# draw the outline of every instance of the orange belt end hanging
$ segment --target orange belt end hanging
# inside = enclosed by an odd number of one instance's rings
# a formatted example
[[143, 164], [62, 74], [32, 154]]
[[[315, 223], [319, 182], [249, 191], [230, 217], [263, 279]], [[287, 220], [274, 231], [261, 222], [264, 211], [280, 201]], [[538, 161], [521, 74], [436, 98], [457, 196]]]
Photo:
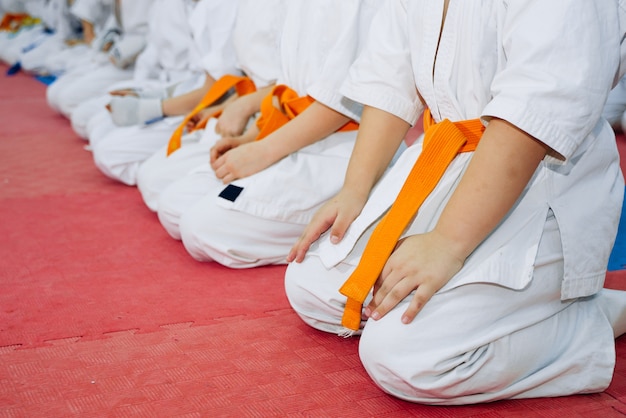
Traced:
[[[226, 75], [217, 80], [205, 95], [198, 105], [188, 114], [185, 117], [181, 124], [176, 129], [172, 135], [168, 144], [167, 151], [168, 156], [180, 148], [183, 134], [189, 121], [201, 111], [207, 107], [215, 103], [227, 93], [230, 89], [235, 88], [239, 97], [256, 91], [256, 88], [252, 80], [246, 77], [242, 77], [231, 75]], [[200, 124], [195, 129], [203, 129], [209, 117]], [[217, 117], [221, 112], [216, 112], [210, 117]]]
[[447, 119], [435, 125], [430, 114], [427, 110], [424, 115], [425, 135], [423, 149], [392, 206], [374, 230], [366, 246], [358, 266], [340, 289], [340, 293], [347, 297], [342, 323], [345, 328], [355, 331], [360, 328], [363, 303], [374, 285], [403, 232], [422, 204], [438, 184], [453, 159], [460, 153], [474, 150], [484, 130], [482, 123], [477, 119], [453, 123]]

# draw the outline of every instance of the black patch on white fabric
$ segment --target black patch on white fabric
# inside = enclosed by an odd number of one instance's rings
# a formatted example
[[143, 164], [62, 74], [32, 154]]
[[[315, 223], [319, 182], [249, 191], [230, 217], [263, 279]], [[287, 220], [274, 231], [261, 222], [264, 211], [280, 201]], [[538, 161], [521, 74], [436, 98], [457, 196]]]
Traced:
[[243, 188], [241, 187], [230, 184], [223, 189], [219, 195], [222, 198], [230, 201], [233, 202], [237, 199], [241, 192], [242, 192]]

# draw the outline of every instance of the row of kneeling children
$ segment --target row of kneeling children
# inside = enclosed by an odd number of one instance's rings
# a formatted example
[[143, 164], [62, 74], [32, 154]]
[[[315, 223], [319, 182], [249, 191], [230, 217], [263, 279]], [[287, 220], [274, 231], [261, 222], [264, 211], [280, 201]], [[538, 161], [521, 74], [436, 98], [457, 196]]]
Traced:
[[[614, 338], [626, 331], [626, 293], [603, 289], [608, 259], [617, 231], [624, 191], [614, 130], [601, 114], [608, 95], [625, 71], [623, 38], [626, 27], [625, 0], [471, 0], [115, 0], [61, 2], [66, 14], [76, 10], [100, 11], [102, 15], [74, 15], [93, 37], [38, 55], [51, 59], [65, 54], [65, 67], [58, 77], [46, 92], [51, 107], [67, 116], [77, 134], [88, 142], [96, 166], [108, 177], [136, 188], [170, 235], [182, 243], [193, 258], [239, 268], [288, 263], [284, 287], [292, 307], [306, 323], [324, 332], [360, 336], [360, 358], [373, 381], [392, 396], [425, 404], [466, 404], [513, 398], [556, 396], [603, 391], [611, 381], [615, 362]], [[407, 132], [422, 117], [424, 135], [407, 142]], [[84, 53], [68, 52], [80, 45]]]

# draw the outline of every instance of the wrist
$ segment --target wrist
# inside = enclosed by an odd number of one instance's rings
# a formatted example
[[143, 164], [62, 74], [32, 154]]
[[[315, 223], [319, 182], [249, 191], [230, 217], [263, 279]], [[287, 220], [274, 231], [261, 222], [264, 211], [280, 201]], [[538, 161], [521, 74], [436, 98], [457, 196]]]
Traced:
[[260, 105], [258, 105], [257, 101], [253, 99], [253, 94], [249, 94], [239, 97], [239, 99], [241, 102], [243, 114], [247, 117], [251, 117], [255, 114], [260, 110]]
[[434, 237], [435, 242], [439, 243], [438, 247], [447, 252], [451, 256], [458, 260], [462, 265], [477, 246], [473, 243], [469, 242], [463, 234], [456, 230], [451, 230], [443, 227], [438, 223], [430, 233]]

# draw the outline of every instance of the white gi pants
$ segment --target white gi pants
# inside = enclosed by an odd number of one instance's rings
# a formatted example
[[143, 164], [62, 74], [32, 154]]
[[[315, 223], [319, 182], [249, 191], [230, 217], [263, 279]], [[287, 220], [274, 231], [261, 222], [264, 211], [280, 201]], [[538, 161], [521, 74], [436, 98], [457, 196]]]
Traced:
[[[112, 97], [108, 92], [117, 90], [142, 88], [141, 84], [133, 80], [134, 74], [134, 70], [130, 70], [127, 75], [125, 70], [118, 70], [118, 72], [112, 71], [105, 76], [109, 78], [105, 90], [101, 94], [85, 100], [79, 104], [71, 111], [70, 118], [73, 130], [82, 138], [88, 140], [93, 144], [97, 142], [110, 132], [118, 127], [113, 121], [105, 106], [110, 103]], [[122, 77], [122, 73], [124, 77], [121, 81], [109, 83], [112, 78]]]
[[156, 152], [141, 165], [137, 177], [137, 186], [145, 203], [151, 211], [157, 212], [159, 196], [168, 186], [184, 177], [197, 167], [207, 164], [210, 160], [210, 149], [220, 136], [215, 133], [216, 119], [211, 119], [204, 130], [195, 131], [182, 137], [182, 147], [167, 157], [167, 145]]
[[136, 185], [137, 175], [140, 165], [147, 159], [169, 142], [171, 136], [178, 124], [182, 122], [183, 117], [173, 117], [148, 125], [140, 125], [125, 127], [117, 127], [109, 132], [101, 139], [96, 142], [90, 141], [96, 166], [107, 176], [128, 185]]
[[15, 34], [6, 31], [0, 32], [0, 59], [11, 66], [18, 62], [23, 49], [29, 47], [35, 42], [43, 41], [47, 35], [45, 35], [43, 25], [39, 24], [21, 29]]
[[65, 41], [61, 34], [56, 33], [49, 35], [36, 47], [20, 54], [19, 59], [23, 70], [41, 75], [50, 74], [49, 70], [46, 66], [46, 62], [49, 56], [60, 53], [62, 51], [67, 48]]
[[48, 55], [43, 63], [47, 73], [57, 76], [61, 75], [76, 68], [83, 66], [88, 65], [95, 53], [87, 44], [78, 44], [77, 45], [69, 46], [57, 53]]
[[[563, 273], [563, 258], [557, 222], [550, 212], [539, 246], [533, 279], [525, 289], [518, 291], [491, 284], [476, 283], [462, 286], [435, 295], [409, 325], [401, 324], [401, 317], [408, 305], [410, 296], [380, 320], [368, 320], [364, 326], [359, 347], [361, 361], [374, 382], [387, 392], [402, 399], [427, 404], [463, 404], [485, 402], [508, 398], [545, 397], [602, 391], [610, 384], [615, 360], [614, 336], [608, 316], [615, 322], [621, 321], [617, 333], [623, 333], [626, 301], [625, 292], [604, 291], [592, 297], [565, 301], [560, 301], [560, 290]], [[287, 269], [285, 283], [287, 296], [293, 308], [306, 323], [323, 331], [339, 333], [345, 298], [338, 290], [354, 269], [354, 265], [341, 263], [328, 271], [313, 252], [301, 264], [293, 263]], [[371, 227], [359, 241], [355, 250], [361, 252], [371, 232]]]
[[[77, 105], [71, 112], [69, 116], [72, 128], [77, 135], [83, 139], [91, 141], [91, 132], [99, 128], [101, 132], [93, 137], [102, 138], [109, 131], [116, 127], [106, 109], [106, 105], [110, 103], [111, 97], [108, 93], [93, 98], [85, 100]], [[97, 142], [96, 138], [93, 142]]]
[[206, 163], [191, 171], [186, 177], [173, 183], [161, 193], [158, 203], [158, 217], [163, 226], [173, 238], [182, 240], [185, 247], [193, 258], [200, 261], [214, 261], [232, 268], [248, 268], [271, 264], [284, 264], [286, 255], [298, 236], [303, 232], [304, 225], [264, 219], [247, 213], [223, 208], [217, 204], [218, 195], [225, 185], [216, 178], [210, 165]]
[[[47, 92], [47, 99], [50, 106], [64, 115], [68, 118], [72, 116], [72, 112], [81, 104], [86, 101], [106, 95], [109, 100], [107, 93], [112, 85], [118, 82], [132, 79], [133, 75], [133, 70], [128, 70], [120, 69], [109, 63], [99, 65], [82, 65], [86, 68], [80, 68], [75, 71], [71, 71], [65, 74], [48, 87]], [[82, 138], [85, 133], [84, 127], [79, 134]], [[78, 126], [86, 125], [87, 121]], [[100, 109], [104, 108], [103, 104]]]

